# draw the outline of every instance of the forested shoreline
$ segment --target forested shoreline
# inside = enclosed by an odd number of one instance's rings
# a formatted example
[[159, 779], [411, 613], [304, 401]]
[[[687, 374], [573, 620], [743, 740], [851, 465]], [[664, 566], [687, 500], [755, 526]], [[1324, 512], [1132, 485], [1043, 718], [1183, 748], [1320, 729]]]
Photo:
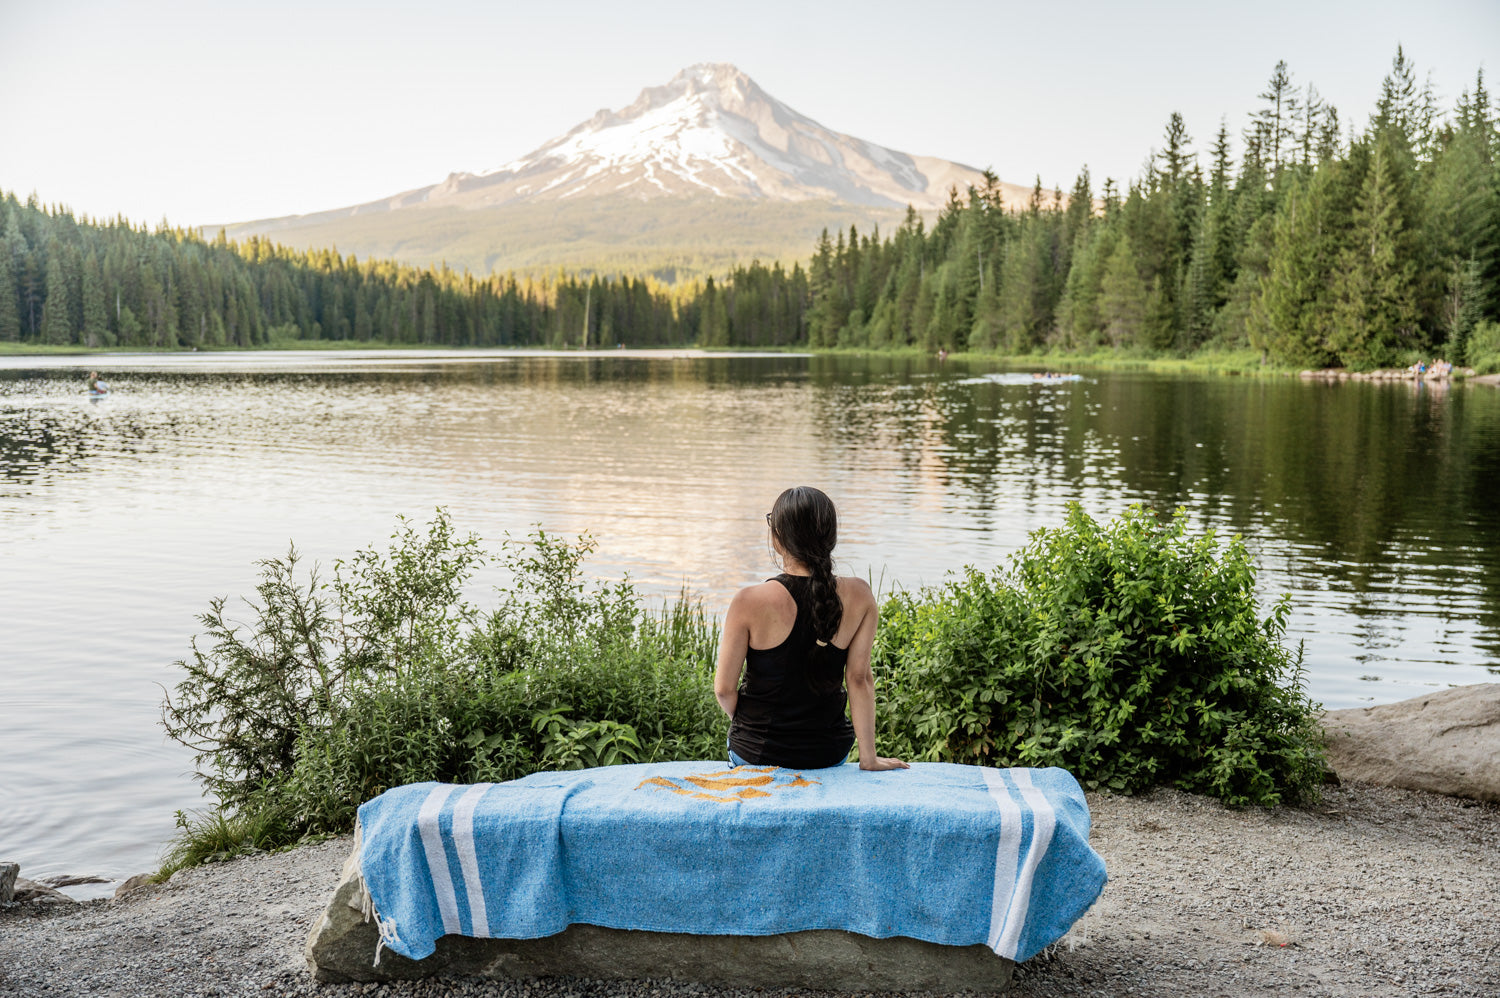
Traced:
[[739, 265], [720, 280], [674, 287], [640, 277], [558, 274], [546, 279], [486, 276], [288, 249], [259, 238], [237, 243], [163, 225], [151, 230], [120, 218], [99, 222], [7, 193], [0, 200], [0, 344], [102, 348], [246, 348], [315, 341], [446, 346], [795, 346], [1022, 354], [1109, 350], [1147, 356], [1250, 349], [1274, 366], [1368, 368], [1438, 355], [1487, 370], [1500, 368], [1500, 129], [1482, 72], [1446, 113], [1399, 48], [1365, 129], [1343, 129], [1337, 111], [1278, 63], [1239, 149], [1222, 123], [1201, 164], [1185, 121], [1174, 113], [1140, 177], [1122, 189], [1110, 178], [1097, 187], [1084, 167], [1067, 197], [1045, 195], [1039, 179], [1029, 204], [1016, 212], [1001, 206], [998, 177], [952, 197], [930, 226], [913, 210], [894, 233], [824, 232], [807, 265]]
[[1224, 125], [1213, 140], [1206, 174], [1197, 161], [1184, 121], [1174, 113], [1142, 179], [1121, 192], [1107, 179], [1097, 200], [1086, 168], [1067, 199], [1044, 199], [1039, 182], [1028, 209], [1008, 214], [988, 188], [954, 198], [929, 232], [912, 216], [889, 240], [824, 240], [811, 264], [810, 344], [881, 345], [918, 342], [932, 349], [966, 349], [1015, 355], [1037, 350], [1094, 350], [1105, 347], [1185, 355], [1204, 348], [1253, 348], [1278, 365], [1374, 367], [1437, 351], [1463, 362], [1500, 349], [1493, 324], [1500, 304], [1500, 188], [1495, 111], [1481, 74], [1445, 119], [1430, 88], [1419, 86], [1413, 66], [1399, 50], [1367, 128], [1351, 140], [1343, 138], [1337, 113], [1311, 86], [1298, 90], [1284, 64], [1277, 65], [1236, 163]]

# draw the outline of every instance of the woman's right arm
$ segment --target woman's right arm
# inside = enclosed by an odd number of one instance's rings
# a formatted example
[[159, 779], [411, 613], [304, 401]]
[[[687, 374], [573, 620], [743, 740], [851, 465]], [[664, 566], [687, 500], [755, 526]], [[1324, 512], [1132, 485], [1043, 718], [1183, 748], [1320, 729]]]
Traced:
[[748, 590], [742, 590], [732, 599], [723, 623], [714, 681], [714, 691], [719, 705], [732, 719], [737, 707], [738, 685], [749, 645], [750, 630], [749, 625]]
[[848, 647], [845, 675], [851, 722], [855, 730], [861, 770], [880, 771], [909, 768], [908, 764], [897, 758], [881, 757], [876, 753], [875, 732], [875, 701], [871, 657], [878, 620], [878, 606], [867, 584], [861, 580], [851, 579], [847, 584], [846, 609], [857, 609], [860, 614], [860, 623]]

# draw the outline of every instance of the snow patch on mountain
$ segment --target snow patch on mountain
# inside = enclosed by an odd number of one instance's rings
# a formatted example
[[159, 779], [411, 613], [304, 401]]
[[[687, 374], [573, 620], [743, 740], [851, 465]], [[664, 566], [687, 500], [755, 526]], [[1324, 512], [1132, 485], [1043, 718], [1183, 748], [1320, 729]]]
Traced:
[[934, 208], [946, 201], [948, 185], [958, 180], [978, 182], [981, 175], [970, 167], [938, 160], [941, 185], [912, 156], [833, 131], [768, 95], [745, 74], [730, 64], [701, 64], [686, 68], [665, 85], [645, 88], [633, 104], [618, 111], [603, 109], [559, 138], [494, 170], [475, 174], [454, 174], [441, 184], [405, 196], [403, 203], [461, 200], [475, 205], [611, 194], [642, 198], [699, 194], [733, 198], [788, 200], [831, 200], [870, 206]]

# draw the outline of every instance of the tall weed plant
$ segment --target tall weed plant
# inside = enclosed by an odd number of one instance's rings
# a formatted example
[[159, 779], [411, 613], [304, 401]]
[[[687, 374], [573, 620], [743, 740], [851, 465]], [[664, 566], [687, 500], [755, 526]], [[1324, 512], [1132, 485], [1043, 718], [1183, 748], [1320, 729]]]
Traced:
[[880, 738], [891, 751], [915, 758], [991, 765], [1060, 766], [1071, 770], [1086, 787], [1129, 793], [1161, 782], [1237, 804], [1269, 805], [1310, 796], [1322, 778], [1322, 754], [1312, 720], [1317, 708], [1303, 693], [1301, 657], [1282, 645], [1289, 605], [1285, 597], [1263, 618], [1255, 602], [1253, 562], [1238, 537], [1221, 548], [1213, 531], [1191, 538], [1182, 511], [1163, 524], [1139, 505], [1105, 526], [1072, 503], [1064, 527], [1036, 532], [1007, 569], [986, 574], [972, 568], [941, 588], [894, 595], [885, 602], [875, 649], [875, 673], [883, 678]]

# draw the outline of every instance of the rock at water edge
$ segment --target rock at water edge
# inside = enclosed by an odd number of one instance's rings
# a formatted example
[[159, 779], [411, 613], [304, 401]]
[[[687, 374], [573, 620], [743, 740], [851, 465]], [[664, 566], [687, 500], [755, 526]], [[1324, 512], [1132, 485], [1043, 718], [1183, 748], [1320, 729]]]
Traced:
[[135, 875], [120, 883], [112, 895], [112, 900], [117, 900], [138, 889], [155, 883], [154, 874], [145, 873]]
[[15, 881], [13, 899], [17, 901], [29, 901], [40, 900], [58, 902], [76, 903], [73, 898], [46, 884], [23, 878], [17, 877]]
[[1500, 803], [1500, 682], [1456, 687], [1392, 704], [1326, 712], [1320, 721], [1328, 748], [1328, 762], [1339, 778]]

